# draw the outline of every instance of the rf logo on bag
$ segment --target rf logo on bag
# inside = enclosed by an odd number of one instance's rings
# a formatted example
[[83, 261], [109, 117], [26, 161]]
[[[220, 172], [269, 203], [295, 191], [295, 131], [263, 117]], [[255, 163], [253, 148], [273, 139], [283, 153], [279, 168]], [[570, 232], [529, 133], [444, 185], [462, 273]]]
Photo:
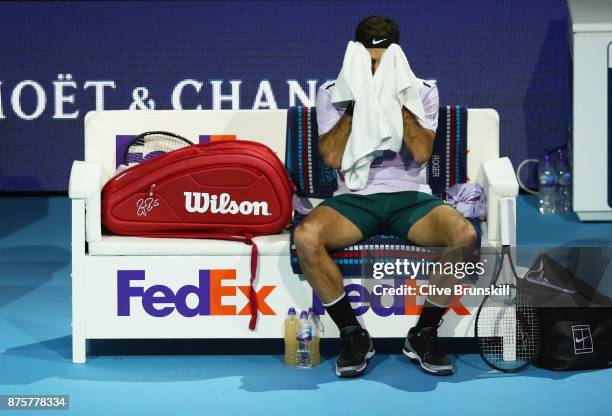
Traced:
[[574, 342], [574, 350], [576, 355], [581, 354], [586, 354], [593, 353], [593, 343], [590, 329], [590, 325], [572, 325], [572, 330]]
[[148, 198], [142, 198], [138, 200], [136, 204], [137, 212], [137, 216], [146, 216], [150, 212], [156, 207], [159, 206], [159, 199], [150, 197]]

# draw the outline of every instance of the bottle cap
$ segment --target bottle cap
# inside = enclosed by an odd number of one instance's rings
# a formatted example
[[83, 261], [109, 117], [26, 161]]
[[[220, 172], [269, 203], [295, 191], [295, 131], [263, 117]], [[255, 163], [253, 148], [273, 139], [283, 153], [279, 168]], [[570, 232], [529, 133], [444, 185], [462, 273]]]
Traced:
[[306, 311], [302, 311], [300, 315], [300, 319], [307, 319], [308, 315]]
[[295, 308], [291, 307], [290, 307], [288, 311], [288, 315], [293, 316], [297, 315], [296, 314], [296, 312]]
[[308, 315], [311, 316], [318, 315], [315, 312], [314, 308], [312, 307], [311, 306], [308, 310]]
[[561, 161], [566, 161], [567, 157], [567, 155], [565, 149], [561, 148], [559, 148], [558, 151], [558, 156]]

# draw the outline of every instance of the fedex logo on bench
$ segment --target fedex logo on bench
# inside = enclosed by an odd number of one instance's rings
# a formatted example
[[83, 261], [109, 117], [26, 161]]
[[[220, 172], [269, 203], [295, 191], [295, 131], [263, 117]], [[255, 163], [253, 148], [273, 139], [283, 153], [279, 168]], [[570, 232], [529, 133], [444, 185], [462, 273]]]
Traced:
[[[186, 317], [213, 315], [250, 315], [249, 293], [250, 286], [222, 285], [223, 281], [236, 281], [236, 269], [220, 269], [216, 270], [199, 270], [198, 285], [185, 285], [174, 291], [161, 283], [148, 287], [144, 286], [145, 276], [145, 270], [117, 270], [117, 310], [118, 316], [131, 316], [131, 298], [140, 299], [143, 309], [148, 315], [159, 318], [167, 316], [174, 312]], [[256, 290], [257, 308], [262, 315], [277, 315], [266, 302], [267, 296], [277, 287], [269, 285]], [[245, 303], [239, 310], [237, 305], [225, 304], [223, 298], [236, 297], [237, 293], [241, 293]], [[193, 300], [188, 302], [188, 297]]]
[[[373, 288], [369, 288], [357, 283], [350, 283], [345, 285], [344, 290], [356, 316], [362, 315], [366, 313], [370, 310], [378, 316], [383, 317], [394, 315], [420, 315], [422, 308], [421, 304], [417, 304], [417, 296], [406, 293], [402, 294], [389, 295], [393, 302], [388, 306], [383, 304], [383, 297], [380, 293], [380, 291]], [[447, 312], [452, 311], [458, 315], [470, 315], [470, 311], [461, 302], [461, 295], [456, 295], [452, 299], [449, 305]], [[417, 282], [412, 279], [394, 279], [392, 284], [377, 284], [380, 290], [382, 287], [399, 289], [403, 286], [417, 288]], [[313, 308], [318, 315], [325, 315], [325, 309], [317, 295], [313, 292], [313, 297], [312, 302]]]

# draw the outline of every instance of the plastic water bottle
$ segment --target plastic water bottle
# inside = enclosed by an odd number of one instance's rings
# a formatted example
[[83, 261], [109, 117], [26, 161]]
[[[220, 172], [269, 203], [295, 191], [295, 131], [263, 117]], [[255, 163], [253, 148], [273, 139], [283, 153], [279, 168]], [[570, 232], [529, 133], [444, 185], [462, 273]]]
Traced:
[[317, 366], [320, 362], [320, 345], [321, 327], [320, 320], [319, 316], [315, 313], [314, 308], [310, 307], [308, 311], [308, 319], [310, 323], [312, 330], [311, 355], [312, 366]]
[[551, 163], [549, 154], [545, 154], [538, 165], [538, 173], [539, 191], [538, 195], [539, 199], [539, 210], [541, 214], [545, 214], [554, 213], [556, 210], [555, 203], [555, 199], [557, 179], [555, 172]]
[[558, 159], [556, 171], [557, 179], [557, 191], [555, 196], [556, 202], [556, 208], [557, 212], [564, 213], [571, 212], [571, 189], [572, 177], [570, 169], [568, 157], [564, 149], [559, 149], [557, 153]]
[[298, 354], [297, 367], [302, 369], [312, 368], [312, 354], [311, 350], [312, 334], [312, 327], [308, 318], [308, 315], [306, 311], [302, 311], [300, 315], [300, 324], [297, 336], [297, 352]]
[[297, 346], [297, 336], [300, 323], [296, 316], [296, 312], [295, 308], [289, 308], [284, 324], [284, 343], [285, 347], [284, 360], [285, 364], [289, 365], [296, 366], [298, 361]]

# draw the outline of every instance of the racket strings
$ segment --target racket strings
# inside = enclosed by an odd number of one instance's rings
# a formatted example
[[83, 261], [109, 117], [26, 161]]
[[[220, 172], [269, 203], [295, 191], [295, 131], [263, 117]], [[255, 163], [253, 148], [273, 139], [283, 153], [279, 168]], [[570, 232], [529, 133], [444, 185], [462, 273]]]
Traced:
[[168, 133], [159, 132], [149, 133], [137, 136], [130, 144], [126, 152], [124, 165], [132, 166], [154, 158], [163, 154], [188, 146], [190, 143], [184, 139]]
[[504, 370], [514, 370], [519, 369], [529, 364], [537, 353], [539, 342], [539, 328], [536, 312], [527, 296], [521, 292], [511, 289], [510, 295], [489, 296], [482, 307], [477, 324], [478, 339], [479, 345], [483, 357], [492, 367]]

